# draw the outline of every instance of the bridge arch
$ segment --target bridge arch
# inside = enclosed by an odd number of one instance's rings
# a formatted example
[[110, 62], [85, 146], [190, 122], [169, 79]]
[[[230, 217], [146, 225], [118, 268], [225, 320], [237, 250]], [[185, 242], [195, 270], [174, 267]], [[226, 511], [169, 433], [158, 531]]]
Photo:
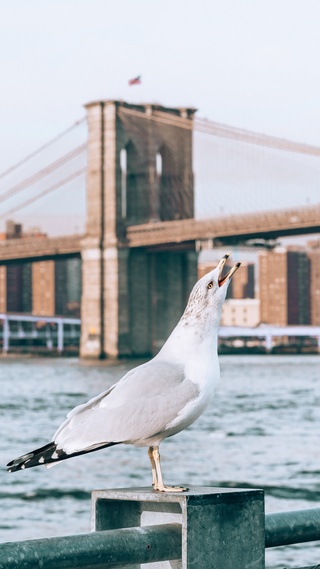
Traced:
[[180, 193], [182, 189], [180, 184], [178, 182], [179, 177], [176, 170], [178, 170], [175, 157], [169, 146], [164, 142], [160, 147], [156, 155], [156, 165], [158, 164], [157, 174], [158, 188], [159, 218], [162, 221], [166, 221], [183, 218], [184, 211], [180, 209], [181, 205]]
[[[147, 170], [143, 157], [139, 152], [137, 145], [130, 139], [121, 151], [122, 155], [122, 210], [125, 210], [125, 215], [121, 216], [125, 218], [126, 224], [137, 224], [149, 221], [149, 217], [150, 213], [149, 209], [148, 180]], [[125, 160], [125, 173], [123, 170]]]

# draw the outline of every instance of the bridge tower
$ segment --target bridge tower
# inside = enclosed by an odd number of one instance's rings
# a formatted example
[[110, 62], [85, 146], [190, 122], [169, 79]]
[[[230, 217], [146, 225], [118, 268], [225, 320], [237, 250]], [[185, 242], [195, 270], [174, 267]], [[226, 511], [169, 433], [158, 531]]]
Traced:
[[194, 217], [194, 196], [192, 162], [192, 128], [195, 109], [187, 108], [168, 108], [155, 104], [132, 105], [122, 101], [107, 100], [86, 104], [88, 131], [87, 204], [86, 236], [82, 243], [82, 257], [83, 275], [81, 356], [96, 358], [151, 354], [157, 351], [180, 317], [188, 294], [196, 278], [197, 258], [193, 243], [159, 250], [155, 247], [143, 248], [129, 248], [126, 241], [126, 226], [144, 223]]

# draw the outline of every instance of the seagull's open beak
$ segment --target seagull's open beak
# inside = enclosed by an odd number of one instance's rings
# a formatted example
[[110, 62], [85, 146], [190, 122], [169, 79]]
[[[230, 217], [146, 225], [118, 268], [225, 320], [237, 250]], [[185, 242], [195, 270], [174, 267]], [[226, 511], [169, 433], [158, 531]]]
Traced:
[[237, 270], [240, 267], [241, 263], [239, 262], [231, 268], [227, 274], [222, 277], [222, 272], [226, 262], [229, 257], [229, 254], [226, 254], [221, 260], [219, 263], [218, 268], [219, 271], [218, 284], [220, 288], [227, 280], [230, 280], [233, 275]]

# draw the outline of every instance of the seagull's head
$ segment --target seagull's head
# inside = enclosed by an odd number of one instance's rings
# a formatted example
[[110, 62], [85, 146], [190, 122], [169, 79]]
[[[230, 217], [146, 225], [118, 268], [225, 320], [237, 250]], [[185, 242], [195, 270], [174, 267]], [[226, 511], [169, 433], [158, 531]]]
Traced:
[[189, 319], [201, 321], [209, 326], [219, 326], [222, 310], [223, 303], [226, 297], [228, 286], [232, 277], [242, 263], [236, 263], [227, 273], [223, 275], [223, 269], [230, 254], [226, 254], [220, 261], [217, 267], [202, 277], [195, 285], [191, 292], [187, 306], [183, 316], [186, 325]]

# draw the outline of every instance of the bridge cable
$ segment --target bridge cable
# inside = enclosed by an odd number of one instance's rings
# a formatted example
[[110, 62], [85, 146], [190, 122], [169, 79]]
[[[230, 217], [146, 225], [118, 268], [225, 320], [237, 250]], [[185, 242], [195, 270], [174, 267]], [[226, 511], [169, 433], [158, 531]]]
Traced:
[[86, 168], [84, 167], [66, 177], [58, 182], [52, 186], [43, 191], [39, 194], [28, 199], [0, 215], [0, 220], [5, 218], [15, 212], [18, 211], [40, 199], [46, 195], [59, 188], [63, 186], [72, 180], [78, 177], [86, 172]]
[[74, 158], [86, 150], [86, 144], [82, 144], [75, 148], [71, 151], [52, 163], [36, 173], [11, 188], [5, 192], [0, 196], [0, 203], [10, 198], [20, 192], [24, 190], [32, 184], [38, 181], [66, 163]]
[[1, 173], [0, 174], [0, 179], [4, 178], [4, 177], [12, 172], [21, 166], [41, 152], [56, 142], [75, 128], [81, 124], [86, 120], [86, 117], [82, 117], [82, 118], [78, 120], [69, 127], [41, 146], [28, 155], [24, 157], [24, 158]]

